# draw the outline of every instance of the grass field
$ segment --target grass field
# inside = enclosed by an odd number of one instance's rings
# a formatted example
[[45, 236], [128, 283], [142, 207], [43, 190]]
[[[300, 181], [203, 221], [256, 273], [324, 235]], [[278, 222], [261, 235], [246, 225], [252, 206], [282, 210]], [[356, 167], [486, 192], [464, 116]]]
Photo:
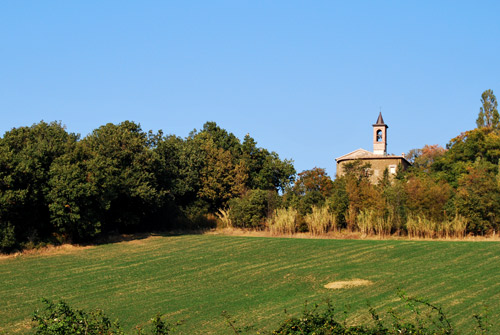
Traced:
[[[70, 248], [38, 255], [27, 255], [0, 259], [0, 333], [28, 333], [32, 311], [41, 306], [40, 298], [63, 299], [74, 307], [89, 309], [101, 308], [109, 315], [118, 319], [126, 330], [145, 322], [159, 311], [172, 321], [182, 320], [183, 324], [177, 327], [180, 334], [231, 334], [220, 313], [225, 310], [237, 320], [240, 326], [255, 325], [253, 333], [263, 329], [269, 330], [285, 317], [284, 308], [290, 313], [300, 313], [306, 300], [311, 303], [320, 302], [330, 298], [336, 306], [351, 305], [352, 322], [368, 317], [366, 303], [367, 299], [378, 311], [384, 312], [391, 306], [402, 306], [396, 295], [397, 288], [403, 289], [410, 295], [422, 296], [434, 303], [442, 306], [453, 322], [467, 334], [471, 329], [473, 313], [480, 311], [482, 306], [488, 306], [494, 326], [493, 334], [500, 332], [500, 242], [476, 242], [298, 239], [207, 235], [187, 235], [182, 236], [157, 236], [125, 242], [82, 248]], [[370, 280], [373, 285], [332, 290], [323, 287], [330, 282], [353, 279]]]

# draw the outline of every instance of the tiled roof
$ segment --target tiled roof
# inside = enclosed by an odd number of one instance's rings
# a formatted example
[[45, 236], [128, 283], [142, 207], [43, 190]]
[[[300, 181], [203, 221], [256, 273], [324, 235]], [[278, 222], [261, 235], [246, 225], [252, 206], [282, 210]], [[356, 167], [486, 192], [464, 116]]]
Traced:
[[[368, 159], [391, 159], [398, 158], [403, 159], [407, 161], [405, 157], [403, 155], [399, 156], [391, 155], [378, 155], [371, 152], [361, 148], [342, 156], [335, 159], [338, 163], [341, 161], [347, 160]], [[411, 165], [409, 162], [408, 163]]]

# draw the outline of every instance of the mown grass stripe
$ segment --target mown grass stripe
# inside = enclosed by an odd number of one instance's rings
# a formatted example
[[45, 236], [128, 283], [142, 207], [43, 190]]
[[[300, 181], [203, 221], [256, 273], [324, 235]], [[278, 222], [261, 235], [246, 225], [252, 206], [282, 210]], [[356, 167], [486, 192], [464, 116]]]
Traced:
[[[340, 306], [347, 303], [352, 306], [352, 320], [360, 320], [366, 317], [366, 300], [379, 309], [401, 306], [401, 302], [395, 296], [398, 287], [442, 305], [457, 324], [465, 330], [470, 328], [472, 312], [479, 312], [480, 306], [488, 305], [493, 314], [500, 315], [500, 244], [487, 242], [326, 240], [199, 235], [161, 236], [52, 254], [26, 256], [0, 260], [0, 332], [24, 333], [17, 324], [24, 322], [39, 304], [39, 298], [63, 299], [80, 308], [101, 308], [114, 317], [120, 318], [127, 329], [146, 321], [158, 311], [172, 316], [172, 320], [185, 319], [185, 325], [178, 328], [184, 334], [230, 333], [219, 314], [226, 309], [242, 324], [255, 324], [258, 328], [274, 326], [283, 316], [283, 309], [299, 313], [307, 299], [311, 304], [330, 298]], [[323, 288], [328, 282], [355, 278], [371, 280], [374, 285], [333, 291]], [[494, 328], [500, 332], [500, 325], [496, 324]]]

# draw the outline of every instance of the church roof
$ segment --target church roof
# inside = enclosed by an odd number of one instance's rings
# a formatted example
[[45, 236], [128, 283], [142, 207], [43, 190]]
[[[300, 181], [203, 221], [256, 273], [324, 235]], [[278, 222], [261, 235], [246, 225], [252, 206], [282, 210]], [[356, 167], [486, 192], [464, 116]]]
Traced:
[[343, 160], [354, 160], [356, 159], [382, 157], [379, 155], [375, 155], [371, 152], [361, 148], [354, 151], [337, 158], [336, 160], [337, 162]]
[[376, 124], [375, 122], [374, 126], [386, 126], [388, 129], [388, 127], [384, 122], [381, 112], [380, 111]]
[[407, 161], [405, 157], [403, 155], [399, 156], [391, 155], [378, 155], [371, 152], [361, 148], [354, 151], [337, 158], [335, 159], [339, 164], [341, 161], [350, 160], [365, 160], [376, 159], [380, 160], [391, 159], [397, 158], [395, 159], [402, 159], [408, 162], [409, 166], [411, 163]]

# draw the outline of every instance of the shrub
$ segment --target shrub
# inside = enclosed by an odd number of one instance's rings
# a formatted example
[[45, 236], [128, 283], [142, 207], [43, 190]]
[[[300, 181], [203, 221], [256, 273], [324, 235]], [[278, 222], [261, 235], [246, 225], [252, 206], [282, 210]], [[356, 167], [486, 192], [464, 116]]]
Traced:
[[230, 219], [235, 227], [250, 228], [258, 228], [262, 227], [266, 217], [272, 213], [276, 205], [277, 194], [273, 191], [255, 190], [250, 190], [244, 197], [232, 199], [229, 201], [230, 209]]
[[0, 252], [7, 252], [11, 250], [16, 244], [16, 242], [14, 228], [11, 224], [8, 223], [4, 225], [0, 222]]
[[[406, 297], [404, 293], [400, 293], [400, 298], [404, 301], [406, 306], [412, 311], [413, 315], [402, 318], [398, 312], [390, 309], [385, 318], [376, 313], [373, 308], [369, 307], [369, 313], [373, 322], [359, 325], [347, 325], [346, 319], [348, 312], [344, 310], [341, 317], [337, 316], [334, 308], [328, 301], [326, 308], [320, 310], [316, 304], [311, 310], [306, 306], [300, 317], [287, 317], [276, 330], [271, 333], [275, 335], [282, 334], [304, 334], [327, 335], [339, 334], [348, 335], [417, 334], [423, 335], [428, 334], [439, 335], [452, 334], [456, 333], [441, 308], [434, 305], [424, 300], [417, 298]], [[478, 321], [479, 327], [482, 331], [486, 328]], [[481, 317], [474, 317], [478, 320], [483, 320]]]
[[[100, 310], [88, 312], [81, 310], [72, 308], [66, 303], [62, 301], [55, 303], [46, 299], [41, 299], [45, 306], [42, 311], [36, 310], [33, 316], [35, 335], [75, 335], [79, 334], [92, 335], [123, 335], [125, 334], [119, 325], [117, 321], [113, 322]], [[146, 332], [140, 327], [137, 328], [137, 335], [168, 335], [172, 328], [170, 324], [163, 320], [161, 314], [158, 314], [151, 319], [151, 325], [146, 328]]]
[[72, 309], [69, 305], [62, 301], [55, 303], [43, 298], [45, 308], [42, 312], [38, 310], [34, 313], [33, 320], [36, 324], [35, 329], [35, 335], [53, 335], [88, 334], [86, 335], [113, 334], [120, 335], [124, 334], [117, 322], [111, 322], [109, 318], [100, 310], [90, 312], [86, 312], [82, 310]]

